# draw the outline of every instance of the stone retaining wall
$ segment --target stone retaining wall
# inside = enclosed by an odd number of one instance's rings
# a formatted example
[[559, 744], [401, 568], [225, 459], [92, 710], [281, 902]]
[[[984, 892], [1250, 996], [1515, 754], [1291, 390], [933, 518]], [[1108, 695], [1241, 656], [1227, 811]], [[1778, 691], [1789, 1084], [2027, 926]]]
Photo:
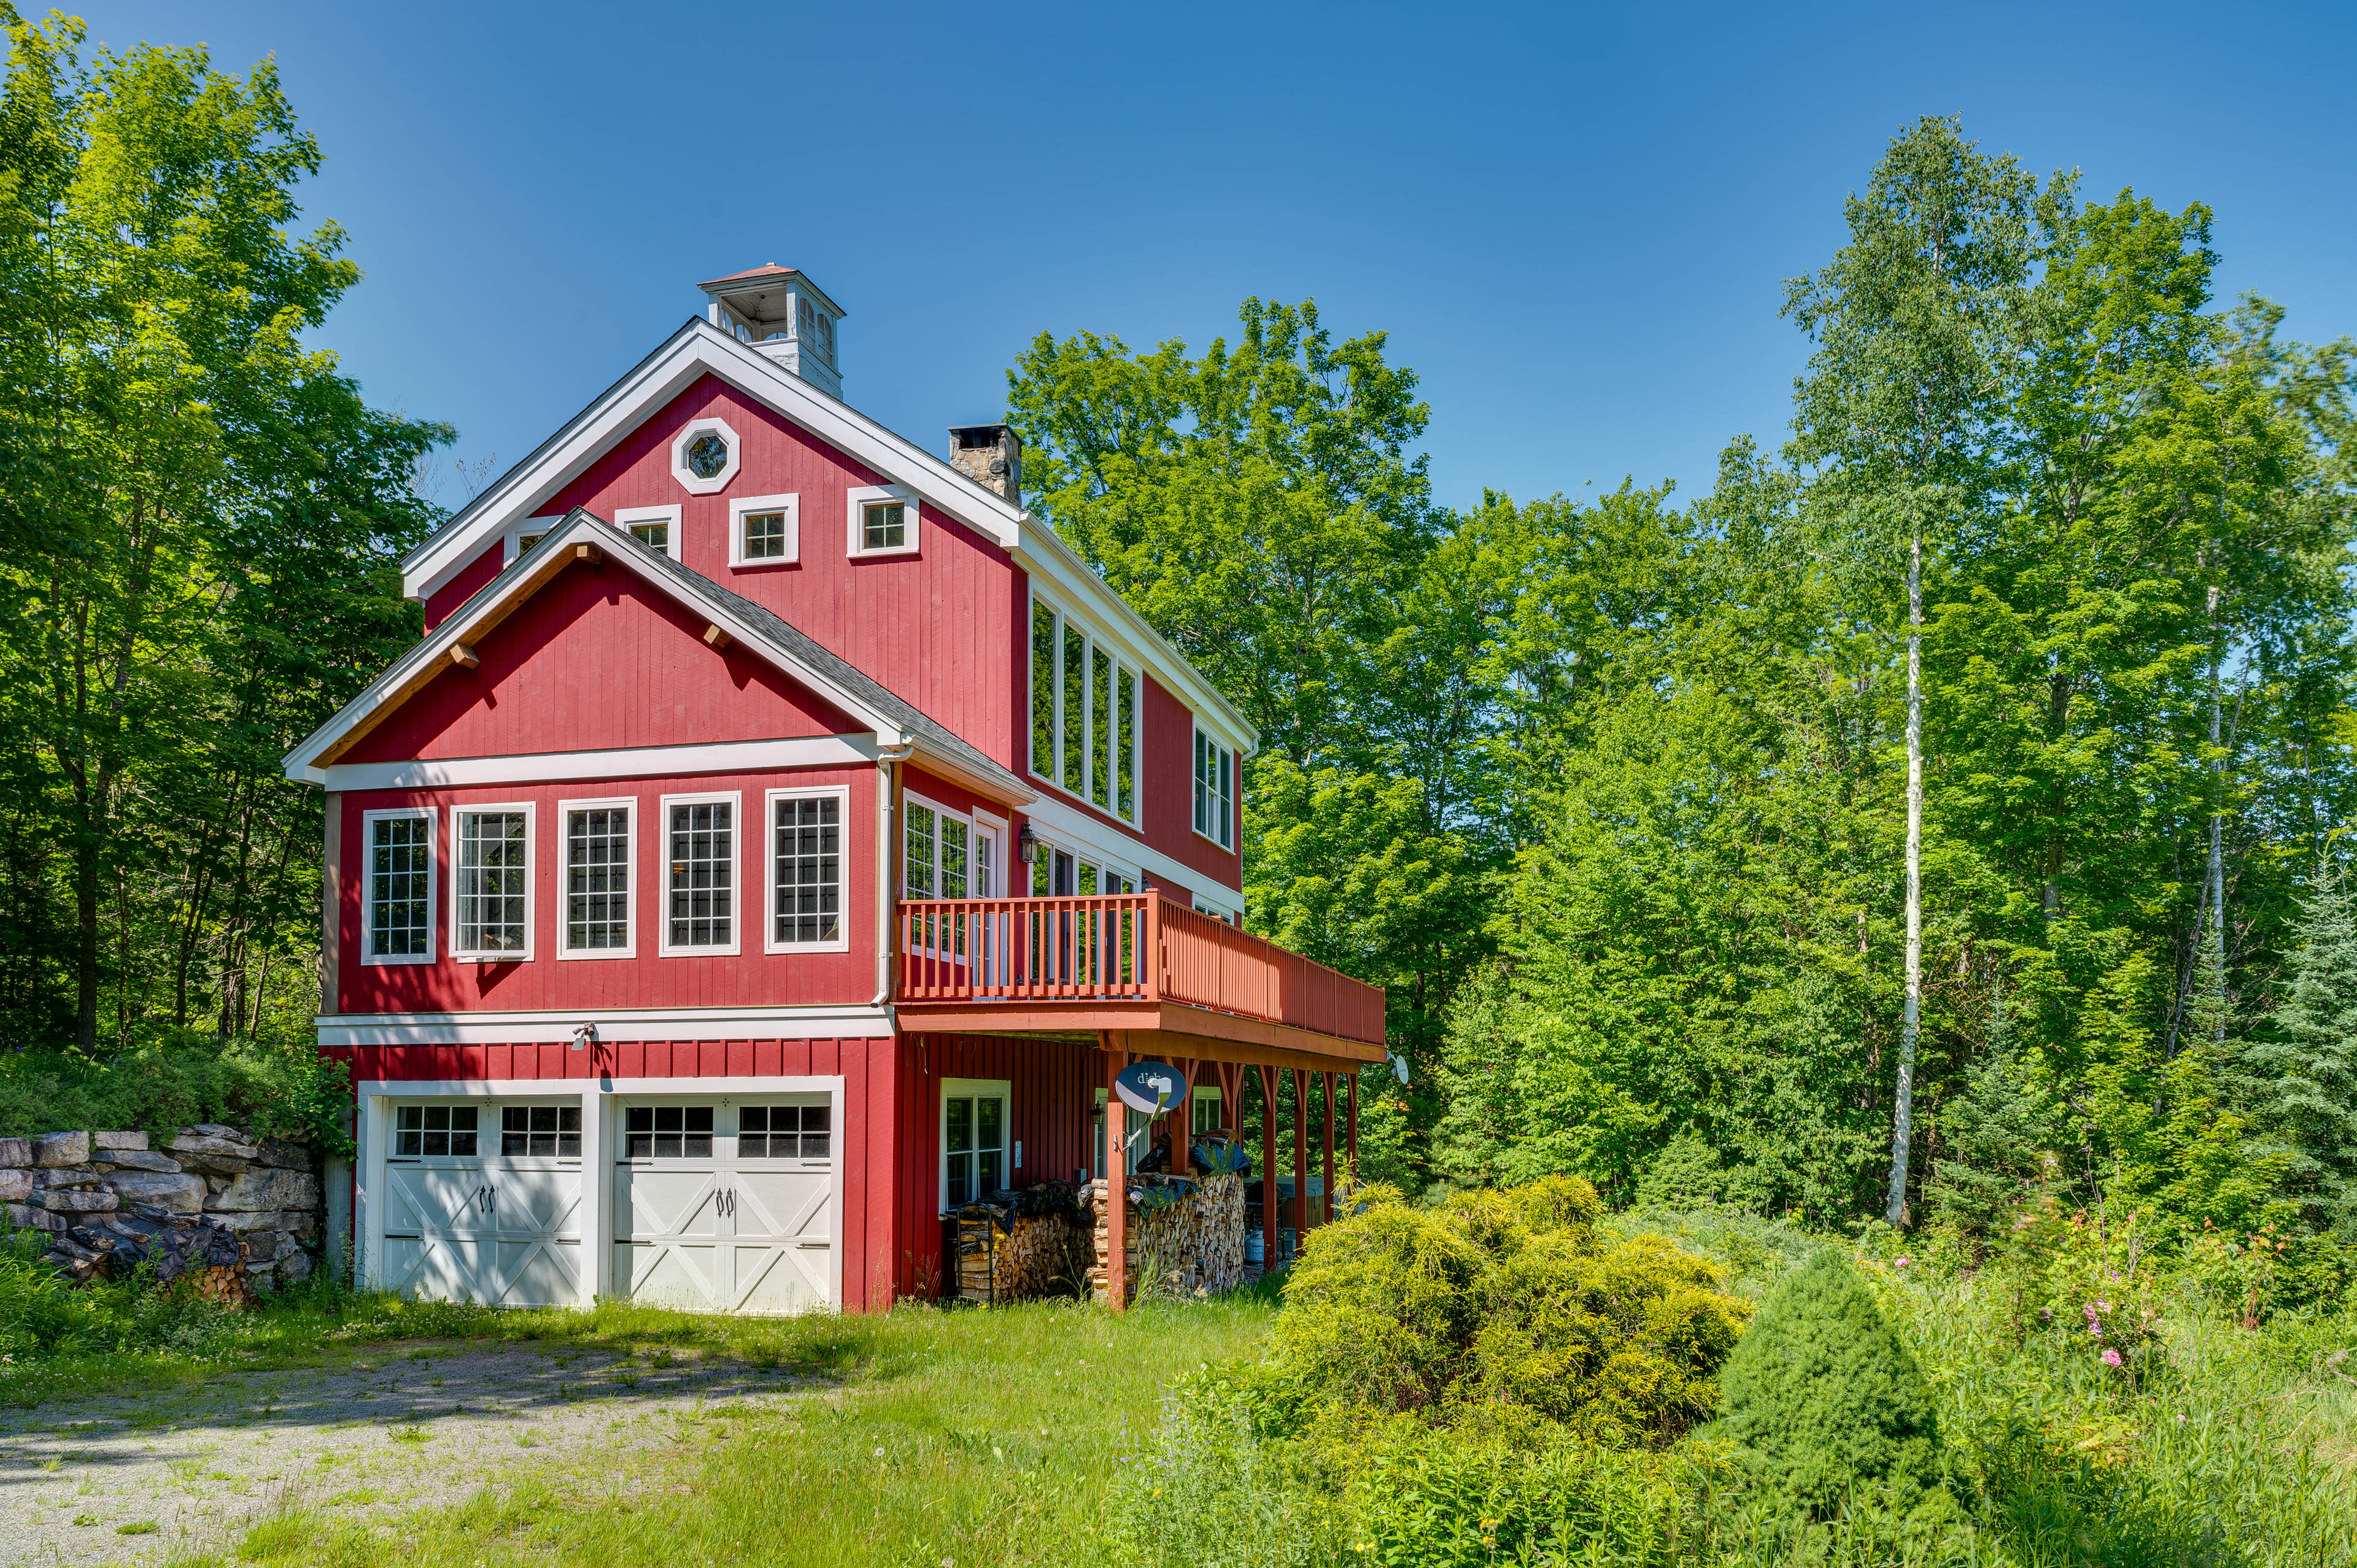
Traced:
[[210, 1215], [240, 1232], [247, 1246], [250, 1285], [263, 1291], [306, 1278], [319, 1265], [326, 1232], [319, 1165], [307, 1143], [259, 1138], [225, 1124], [204, 1123], [180, 1129], [160, 1150], [151, 1150], [149, 1134], [140, 1132], [53, 1133], [31, 1137], [0, 1137], [0, 1209], [10, 1225], [60, 1233], [89, 1217], [146, 1202], [178, 1213]]

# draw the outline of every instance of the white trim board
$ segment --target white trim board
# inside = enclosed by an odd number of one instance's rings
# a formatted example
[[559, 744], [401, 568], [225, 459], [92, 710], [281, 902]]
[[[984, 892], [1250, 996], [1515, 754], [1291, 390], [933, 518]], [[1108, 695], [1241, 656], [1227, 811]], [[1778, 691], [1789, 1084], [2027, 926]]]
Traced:
[[866, 1004], [719, 1009], [641, 1009], [346, 1015], [321, 1015], [315, 1021], [320, 1047], [359, 1046], [569, 1043], [581, 1024], [594, 1025], [599, 1043], [752, 1038], [888, 1038], [897, 1032], [888, 1009]]
[[708, 1093], [714, 1095], [841, 1091], [846, 1081], [843, 1076], [815, 1076], [677, 1078], [624, 1078], [609, 1076], [556, 1079], [362, 1080], [355, 1090], [362, 1097], [414, 1099], [436, 1097], [472, 1098], [522, 1096], [635, 1095], [673, 1093]]
[[322, 770], [326, 789], [336, 791], [468, 787], [480, 785], [636, 778], [666, 779], [695, 774], [764, 771], [773, 768], [865, 765], [874, 762], [877, 749], [871, 735], [837, 736], [492, 757], [332, 765]]

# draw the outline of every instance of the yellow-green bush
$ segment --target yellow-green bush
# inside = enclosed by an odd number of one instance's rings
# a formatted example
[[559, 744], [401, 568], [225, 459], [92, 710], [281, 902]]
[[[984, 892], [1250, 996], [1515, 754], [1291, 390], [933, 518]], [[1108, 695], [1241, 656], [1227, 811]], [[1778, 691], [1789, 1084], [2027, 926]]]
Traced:
[[1371, 1193], [1361, 1211], [1313, 1233], [1286, 1284], [1270, 1374], [1276, 1386], [1309, 1402], [1358, 1406], [1512, 1432], [1544, 1423], [1609, 1442], [1666, 1442], [1710, 1414], [1717, 1402], [1717, 1371], [1733, 1348], [1749, 1306], [1719, 1289], [1725, 1279], [1717, 1266], [1656, 1235], [1617, 1237], [1596, 1228], [1603, 1208], [1593, 1188], [1578, 1178], [1551, 1177], [1523, 1187], [1458, 1194], [1434, 1209], [1412, 1208], [1389, 1190]]

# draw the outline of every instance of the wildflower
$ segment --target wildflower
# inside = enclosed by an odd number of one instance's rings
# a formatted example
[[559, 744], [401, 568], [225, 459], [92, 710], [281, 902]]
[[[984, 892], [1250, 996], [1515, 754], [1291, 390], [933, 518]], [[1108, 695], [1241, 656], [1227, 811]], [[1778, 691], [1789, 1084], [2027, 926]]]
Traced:
[[2101, 1359], [2106, 1365], [2115, 1368], [2122, 1366], [2122, 1359], [2116, 1348], [2107, 1348], [2102, 1354]]
[[1910, 1266], [1911, 1259], [1905, 1255], [1901, 1255], [1894, 1260], [1894, 1267], [1901, 1269]]

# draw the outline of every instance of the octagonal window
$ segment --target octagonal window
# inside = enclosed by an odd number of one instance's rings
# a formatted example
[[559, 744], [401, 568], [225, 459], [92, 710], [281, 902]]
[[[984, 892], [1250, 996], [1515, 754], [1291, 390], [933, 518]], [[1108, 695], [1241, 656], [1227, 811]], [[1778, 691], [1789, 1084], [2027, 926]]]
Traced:
[[705, 432], [695, 436], [686, 447], [683, 455], [687, 468], [700, 479], [712, 479], [722, 474], [728, 465], [729, 452], [726, 440], [716, 433]]

